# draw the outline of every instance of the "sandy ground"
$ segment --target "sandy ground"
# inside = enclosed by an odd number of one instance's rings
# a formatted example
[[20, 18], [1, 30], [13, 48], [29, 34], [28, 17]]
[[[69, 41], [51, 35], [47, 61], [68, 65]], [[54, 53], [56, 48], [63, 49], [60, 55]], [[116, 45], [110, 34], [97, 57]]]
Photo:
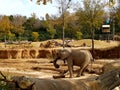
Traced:
[[4, 73], [8, 72], [7, 73], [7, 74], [22, 75], [28, 76], [41, 78], [44, 77], [52, 77], [51, 75], [55, 73], [57, 73], [57, 72], [53, 66], [53, 64], [49, 62], [51, 61], [47, 59], [21, 59], [17, 60], [15, 59], [11, 59], [7, 60], [9, 59], [3, 59], [5, 60], [0, 60], [0, 71], [2, 71]]
[[[52, 78], [54, 74], [55, 75], [60, 75], [60, 72], [62, 72], [67, 69], [67, 67], [63, 62], [59, 62], [61, 65], [60, 69], [55, 69], [53, 65], [54, 64], [49, 62], [53, 60], [51, 59], [39, 58], [41, 59], [0, 59], [0, 72], [1, 70], [4, 74], [8, 76], [9, 75], [22, 75], [31, 77], [44, 78]], [[114, 41], [112, 41], [108, 43], [105, 41], [96, 40], [95, 43], [95, 48], [101, 48], [100, 46], [102, 45], [103, 48], [104, 45], [104, 48], [109, 47], [109, 48], [115, 46], [113, 47], [118, 46], [118, 42]], [[99, 73], [99, 70], [100, 72], [102, 66], [106, 63], [115, 61], [117, 59], [103, 59], [105, 60], [101, 59], [103, 60], [96, 60], [94, 64], [92, 65], [95, 70]], [[86, 46], [88, 46], [88, 48], [92, 48], [90, 47], [91, 45], [91, 40], [80, 40], [78, 41], [73, 41], [69, 43], [70, 45], [75, 46], [80, 46], [84, 43], [86, 43]], [[36, 48], [38, 48], [40, 46], [40, 42], [32, 42], [32, 46]], [[3, 43], [0, 43], [0, 46], [1, 48], [5, 46], [4, 45]], [[68, 74], [65, 76], [67, 77], [70, 75]], [[75, 67], [75, 69], [78, 69], [78, 67]], [[61, 41], [58, 42], [62, 43]], [[90, 68], [91, 64], [89, 67]], [[90, 75], [92, 75], [91, 73]]]
[[[10, 75], [17, 75], [26, 76], [40, 78], [53, 78], [53, 75], [60, 75], [60, 72], [62, 72], [67, 69], [67, 66], [62, 62], [57, 62], [61, 65], [60, 69], [55, 69], [53, 65], [54, 64], [49, 62], [53, 60], [51, 59], [46, 59], [42, 58], [40, 59], [17, 59], [19, 60], [15, 59], [0, 59], [0, 71], [7, 76]], [[106, 63], [115, 61], [116, 59], [102, 59], [100, 60], [96, 60], [93, 65], [92, 65], [94, 69], [96, 69], [99, 74], [100, 71], [102, 66]], [[90, 74], [89, 73], [85, 74], [85, 76], [89, 76], [96, 75], [94, 72], [94, 74]], [[75, 70], [79, 69], [77, 68], [79, 67], [74, 67]], [[69, 76], [69, 72], [66, 76], [67, 77]], [[90, 66], [87, 68], [90, 68], [91, 64]], [[120, 59], [118, 59], [116, 60], [120, 60]]]

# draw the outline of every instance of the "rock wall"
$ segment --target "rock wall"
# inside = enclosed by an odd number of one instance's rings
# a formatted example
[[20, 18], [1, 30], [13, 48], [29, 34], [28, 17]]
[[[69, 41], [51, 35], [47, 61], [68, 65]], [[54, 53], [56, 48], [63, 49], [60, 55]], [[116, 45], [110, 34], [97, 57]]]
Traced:
[[15, 59], [24, 58], [22, 59], [29, 58], [53, 58], [54, 52], [54, 50], [48, 49], [36, 49], [38, 50], [34, 49], [16, 49], [18, 50], [15, 49], [11, 50], [13, 49], [8, 49], [6, 50], [5, 48], [4, 50], [0, 50], [0, 59]]
[[[30, 48], [32, 49], [8, 49], [0, 50], [0, 59], [13, 59], [28, 58], [54, 58], [54, 57], [56, 53], [57, 49], [39, 49], [41, 48], [36, 49]], [[95, 59], [106, 58], [120, 58], [120, 47], [116, 47], [118, 48], [113, 48], [106, 50], [96, 50], [95, 48], [94, 52], [94, 55]]]
[[[107, 50], [102, 50], [98, 49], [100, 50], [95, 49], [94, 52], [94, 56], [96, 59], [107, 58], [120, 58], [120, 47], [115, 47], [117, 48], [105, 49]], [[90, 51], [91, 51], [91, 50], [90, 49]]]

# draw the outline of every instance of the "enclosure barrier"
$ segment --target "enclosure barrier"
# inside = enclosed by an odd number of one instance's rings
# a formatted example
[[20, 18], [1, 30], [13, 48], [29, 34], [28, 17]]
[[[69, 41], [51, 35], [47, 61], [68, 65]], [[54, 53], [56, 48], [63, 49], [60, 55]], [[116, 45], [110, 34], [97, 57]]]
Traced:
[[[28, 59], [32, 58], [30, 59], [34, 58], [32, 59], [37, 58], [54, 58], [54, 57], [56, 53], [57, 49], [53, 48], [54, 49], [43, 49], [37, 48], [39, 49], [30, 48], [32, 49], [28, 49], [24, 48], [26, 49], [6, 49], [0, 50], [0, 59], [21, 59], [30, 58]], [[116, 47], [114, 48], [104, 50], [106, 49], [103, 50], [97, 49], [94, 50], [94, 55], [95, 59], [108, 58], [120, 58], [120, 47]]]

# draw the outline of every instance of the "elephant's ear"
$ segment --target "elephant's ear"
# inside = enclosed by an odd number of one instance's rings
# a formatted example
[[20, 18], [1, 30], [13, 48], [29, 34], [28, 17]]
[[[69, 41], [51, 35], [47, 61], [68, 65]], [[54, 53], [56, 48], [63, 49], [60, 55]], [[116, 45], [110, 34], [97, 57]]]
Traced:
[[61, 51], [70, 52], [73, 50], [69, 49], [64, 49]]
[[71, 53], [73, 51], [70, 49], [64, 49], [63, 51], [66, 53]]
[[68, 58], [70, 56], [71, 52], [71, 50], [69, 49], [66, 49], [62, 50], [62, 56], [64, 56], [64, 58]]

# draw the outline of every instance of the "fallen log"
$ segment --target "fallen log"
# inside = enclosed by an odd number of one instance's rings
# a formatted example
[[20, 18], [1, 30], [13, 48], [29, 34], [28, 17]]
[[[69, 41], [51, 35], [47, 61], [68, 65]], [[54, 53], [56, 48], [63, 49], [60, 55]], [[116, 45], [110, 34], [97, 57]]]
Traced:
[[[21, 85], [26, 85], [26, 90], [107, 90], [111, 90], [120, 85], [120, 69], [116, 69], [112, 71], [111, 71], [99, 76], [97, 76], [93, 78], [82, 79], [78, 78], [66, 78], [62, 79], [64, 78], [60, 79], [45, 79], [31, 78], [27, 78], [27, 79], [31, 79], [28, 81], [31, 81], [31, 84], [30, 85], [33, 85], [31, 86], [27, 86], [29, 85], [28, 84], [25, 84], [26, 83], [27, 83], [26, 80], [26, 79], [24, 76], [23, 78], [19, 77], [14, 78], [14, 82], [15, 81], [18, 83], [19, 87], [23, 87], [23, 86]], [[25, 83], [23, 84], [22, 84], [20, 82], [22, 81], [22, 83], [24, 82]], [[31, 87], [31, 89], [29, 88]], [[25, 87], [25, 86], [24, 87], [24, 89]], [[28, 88], [30, 89], [27, 89]]]

